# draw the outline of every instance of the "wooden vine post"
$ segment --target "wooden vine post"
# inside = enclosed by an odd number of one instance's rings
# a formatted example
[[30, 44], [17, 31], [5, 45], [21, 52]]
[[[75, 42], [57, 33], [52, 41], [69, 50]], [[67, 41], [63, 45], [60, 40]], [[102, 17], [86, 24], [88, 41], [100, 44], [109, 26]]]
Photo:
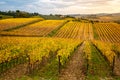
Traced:
[[60, 74], [61, 64], [60, 60], [61, 56], [58, 56], [58, 69]]
[[114, 74], [115, 62], [115, 55], [113, 58], [112, 69], [112, 74]]
[[88, 72], [89, 63], [88, 60], [89, 62], [88, 56], [87, 54], [87, 67], [86, 74], [87, 76]]

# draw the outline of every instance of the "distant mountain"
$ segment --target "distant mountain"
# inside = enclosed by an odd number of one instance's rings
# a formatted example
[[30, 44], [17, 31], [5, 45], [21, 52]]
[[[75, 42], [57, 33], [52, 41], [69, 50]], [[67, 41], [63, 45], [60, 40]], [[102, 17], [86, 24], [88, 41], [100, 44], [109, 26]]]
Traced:
[[99, 13], [97, 14], [67, 14], [70, 16], [74, 17], [78, 17], [78, 16], [82, 17], [85, 16], [83, 17], [88, 16], [92, 16], [90, 15], [94, 16], [92, 15], [99, 16], [120, 16], [120, 13]]
[[112, 16], [120, 16], [120, 13], [113, 13]]
[[106, 22], [111, 21], [118, 21], [116, 22], [120, 21], [120, 13], [99, 13], [97, 14], [69, 14], [69, 16], [80, 18], [91, 20], [98, 21], [102, 21]]

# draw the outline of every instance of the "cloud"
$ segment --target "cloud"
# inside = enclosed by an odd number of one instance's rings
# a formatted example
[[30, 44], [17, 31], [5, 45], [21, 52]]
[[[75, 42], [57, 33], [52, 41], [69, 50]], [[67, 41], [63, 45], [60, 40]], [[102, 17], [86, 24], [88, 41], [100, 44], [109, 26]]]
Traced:
[[0, 5], [3, 5], [7, 3], [3, 1], [1, 3], [0, 1]]
[[57, 14], [55, 13], [62, 14], [78, 13], [77, 14], [83, 13], [81, 14], [86, 13], [102, 13], [106, 12], [104, 13], [109, 12], [107, 13], [119, 12], [120, 10], [120, 0], [3, 0], [7, 3], [2, 3], [4, 2], [0, 1], [0, 4], [2, 4], [4, 5], [1, 5], [0, 10], [3, 9], [11, 9], [13, 10], [18, 9], [27, 11], [32, 12], [38, 12], [44, 14], [51, 14], [49, 13]]

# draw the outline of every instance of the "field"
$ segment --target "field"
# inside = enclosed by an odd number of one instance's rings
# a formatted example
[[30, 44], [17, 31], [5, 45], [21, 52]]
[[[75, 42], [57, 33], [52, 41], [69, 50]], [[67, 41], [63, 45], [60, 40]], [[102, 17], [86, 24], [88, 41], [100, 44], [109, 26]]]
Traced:
[[119, 43], [120, 41], [120, 30], [119, 32], [120, 28], [119, 25], [115, 23], [98, 23], [96, 24], [97, 23], [93, 24], [94, 27], [96, 31], [95, 31], [97, 35], [98, 35], [100, 40], [103, 41], [115, 43]]
[[68, 38], [76, 39], [87, 40], [93, 40], [93, 33], [92, 24], [90, 23], [86, 23], [74, 22], [70, 22], [68, 23], [64, 26], [56, 33], [54, 37]]
[[6, 19], [0, 20], [0, 80], [120, 80], [120, 24], [119, 24], [112, 22], [107, 23], [95, 22], [85, 21], [79, 22], [81, 21], [74, 20], [71, 18], [60, 20], [45, 20], [41, 18], [14, 18], [10, 19]]
[[42, 20], [44, 19], [36, 18], [28, 18], [30, 19], [24, 18], [16, 18], [18, 19], [11, 18], [13, 19], [8, 19], [0, 20], [0, 31], [5, 30], [6, 31], [7, 29], [7, 31], [11, 29], [13, 29], [17, 27], [24, 26], [24, 25], [29, 23], [30, 25], [31, 22], [40, 21], [38, 20]]
[[46, 20], [44, 21], [40, 21], [36, 23], [29, 25], [27, 25], [21, 28], [10, 31], [2, 31], [1, 34], [6, 35], [13, 35], [22, 36], [20, 35], [25, 36], [45, 36], [55, 29], [63, 25], [65, 22], [64, 20]]

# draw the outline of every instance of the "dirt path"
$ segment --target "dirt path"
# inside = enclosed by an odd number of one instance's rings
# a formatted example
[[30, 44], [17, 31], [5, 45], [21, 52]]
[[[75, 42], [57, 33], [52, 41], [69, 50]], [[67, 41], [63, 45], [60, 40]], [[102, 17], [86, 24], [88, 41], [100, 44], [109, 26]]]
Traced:
[[85, 60], [83, 56], [84, 55], [83, 52], [83, 48], [84, 44], [82, 44], [74, 54], [73, 56], [68, 63], [66, 67], [67, 68], [62, 69], [60, 75], [59, 76], [59, 80], [84, 80], [85, 76], [85, 70], [86, 72], [84, 64], [85, 62], [84, 63]]
[[1, 75], [0, 80], [15, 80], [15, 79], [20, 77], [24, 75], [26, 72], [27, 68], [27, 64], [21, 64], [19, 65], [18, 65], [15, 67], [8, 70]]
[[119, 61], [120, 63], [120, 58], [116, 58], [115, 61], [115, 66], [114, 71], [115, 75], [120, 76], [120, 65]]

